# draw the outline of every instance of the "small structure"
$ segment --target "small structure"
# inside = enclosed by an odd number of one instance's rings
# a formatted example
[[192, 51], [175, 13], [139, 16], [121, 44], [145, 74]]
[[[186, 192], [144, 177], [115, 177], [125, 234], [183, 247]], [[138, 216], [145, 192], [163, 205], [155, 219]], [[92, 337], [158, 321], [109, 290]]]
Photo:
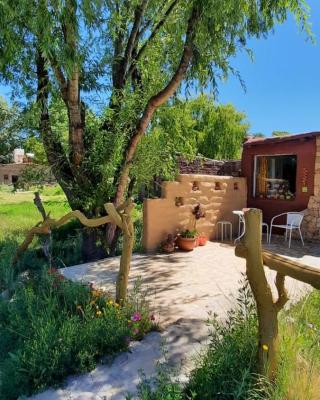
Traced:
[[263, 212], [263, 220], [269, 223], [272, 217], [283, 212], [296, 211], [304, 211], [305, 216], [302, 228], [303, 233], [306, 238], [319, 238], [320, 228], [320, 131], [308, 133], [274, 138], [250, 139], [244, 143], [242, 158], [242, 175], [247, 178], [248, 192], [247, 203], [249, 207], [260, 208]]
[[18, 180], [18, 179], [22, 172], [26, 167], [28, 165], [32, 164], [33, 160], [34, 154], [30, 153], [25, 154], [24, 149], [16, 148], [18, 149], [14, 149], [12, 158], [14, 162], [6, 164], [0, 164], [0, 184], [15, 184]]
[[143, 210], [143, 245], [146, 251], [156, 250], [167, 237], [167, 235], [190, 228], [193, 220], [192, 211], [197, 204], [200, 204], [205, 213], [205, 217], [198, 221], [197, 229], [200, 234], [205, 234], [209, 239], [213, 239], [217, 237], [217, 222], [221, 220], [227, 220], [235, 224], [238, 223], [237, 217], [231, 212], [234, 210], [240, 210], [246, 206], [247, 192], [246, 179], [240, 177], [224, 176], [189, 174], [182, 174], [178, 176], [177, 181], [162, 183], [162, 194], [161, 198], [155, 199], [145, 199]]

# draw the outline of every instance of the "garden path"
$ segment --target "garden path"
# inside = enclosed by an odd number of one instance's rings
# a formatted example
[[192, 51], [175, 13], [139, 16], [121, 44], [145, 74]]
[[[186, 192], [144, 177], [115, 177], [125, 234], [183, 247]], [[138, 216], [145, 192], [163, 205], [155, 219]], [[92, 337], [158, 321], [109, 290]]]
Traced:
[[[170, 364], [181, 367], [180, 379], [185, 380], [192, 365], [192, 359], [208, 341], [208, 328], [205, 323], [209, 312], [216, 312], [222, 319], [234, 304], [242, 275], [245, 271], [245, 260], [235, 257], [233, 246], [224, 243], [210, 242], [204, 247], [200, 247], [189, 253], [177, 252], [170, 255], [134, 255], [130, 275], [130, 288], [137, 279], [141, 278], [143, 290], [148, 289], [148, 297], [164, 331], [150, 333], [140, 342], [131, 343], [131, 352], [122, 353], [108, 363], [100, 365], [90, 373], [68, 378], [62, 389], [50, 389], [31, 398], [35, 400], [116, 400], [125, 399], [128, 392], [134, 392], [138, 383], [141, 369], [149, 377], [155, 373], [156, 362], [163, 359], [163, 349], [167, 351]], [[71, 279], [87, 282], [94, 281], [97, 286], [113, 292], [120, 258], [116, 257], [111, 259], [70, 267], [63, 270], [64, 275]], [[313, 266], [320, 267], [320, 251], [316, 245], [301, 246], [295, 242], [289, 251], [280, 239], [267, 247], [274, 251]], [[292, 302], [309, 290], [309, 286], [286, 277], [286, 285]], [[269, 281], [273, 285], [274, 272], [266, 270]]]

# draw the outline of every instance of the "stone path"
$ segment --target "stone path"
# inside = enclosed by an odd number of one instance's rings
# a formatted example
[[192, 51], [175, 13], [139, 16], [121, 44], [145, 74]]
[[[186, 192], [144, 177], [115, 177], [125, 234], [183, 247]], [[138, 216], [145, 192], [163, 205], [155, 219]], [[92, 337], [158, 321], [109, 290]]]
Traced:
[[[234, 257], [234, 247], [224, 243], [209, 243], [204, 247], [200, 247], [189, 253], [175, 253], [171, 255], [134, 255], [130, 277], [130, 288], [139, 277], [145, 290], [147, 286], [152, 306], [159, 318], [161, 326], [165, 328], [163, 333], [151, 333], [140, 342], [131, 344], [131, 351], [118, 355], [110, 365], [100, 365], [90, 373], [68, 378], [63, 388], [56, 390], [50, 389], [31, 398], [35, 400], [56, 400], [60, 399], [85, 400], [116, 400], [125, 399], [127, 392], [134, 392], [139, 381], [139, 370], [143, 370], [148, 377], [155, 373], [155, 365], [158, 360], [162, 360], [163, 341], [170, 357], [168, 362], [181, 368], [181, 378], [184, 379], [192, 366], [192, 358], [208, 341], [208, 329], [205, 323], [209, 312], [216, 312], [222, 319], [234, 304], [242, 275], [245, 271], [245, 260]], [[68, 278], [87, 282], [94, 281], [96, 285], [113, 293], [119, 262], [118, 257], [93, 263], [85, 264], [64, 269], [63, 273]], [[294, 242], [291, 251], [287, 249], [281, 241], [275, 241], [275, 243], [267, 246], [271, 250], [313, 266], [320, 267], [320, 251], [314, 245], [303, 248]], [[309, 289], [308, 285], [286, 278], [286, 286], [293, 301], [298, 299]], [[274, 272], [266, 270], [269, 281], [273, 285]]]

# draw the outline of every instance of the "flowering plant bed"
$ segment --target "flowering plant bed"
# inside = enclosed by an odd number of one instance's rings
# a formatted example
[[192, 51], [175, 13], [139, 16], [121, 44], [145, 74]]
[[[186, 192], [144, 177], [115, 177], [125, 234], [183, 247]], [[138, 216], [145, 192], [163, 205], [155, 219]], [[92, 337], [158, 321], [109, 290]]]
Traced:
[[0, 299], [0, 398], [4, 400], [15, 399], [23, 395], [29, 395], [50, 385], [55, 385], [68, 375], [87, 371], [93, 369], [102, 356], [115, 354], [128, 348], [130, 341], [140, 339], [154, 326], [154, 319], [142, 298], [137, 298], [137, 292], [130, 297], [128, 303], [121, 306], [113, 301], [106, 293], [92, 285], [85, 285], [67, 280], [53, 268], [27, 278], [17, 289], [10, 301]]

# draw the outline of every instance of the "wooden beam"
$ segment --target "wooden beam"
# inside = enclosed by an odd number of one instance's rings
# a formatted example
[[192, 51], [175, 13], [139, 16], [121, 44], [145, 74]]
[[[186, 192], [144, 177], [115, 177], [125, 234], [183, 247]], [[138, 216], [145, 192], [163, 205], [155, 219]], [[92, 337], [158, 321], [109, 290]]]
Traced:
[[300, 262], [295, 261], [266, 250], [262, 251], [263, 262], [267, 267], [280, 273], [283, 275], [289, 276], [300, 281], [307, 283], [317, 289], [320, 289], [320, 267], [319, 269], [299, 263]]
[[[278, 272], [282, 274], [306, 283], [312, 286], [317, 289], [320, 289], [320, 269], [302, 264], [298, 262], [272, 252], [267, 250], [262, 251], [263, 264], [269, 268]], [[247, 258], [247, 249], [242, 243], [236, 246], [235, 252], [236, 256], [243, 258]]]

